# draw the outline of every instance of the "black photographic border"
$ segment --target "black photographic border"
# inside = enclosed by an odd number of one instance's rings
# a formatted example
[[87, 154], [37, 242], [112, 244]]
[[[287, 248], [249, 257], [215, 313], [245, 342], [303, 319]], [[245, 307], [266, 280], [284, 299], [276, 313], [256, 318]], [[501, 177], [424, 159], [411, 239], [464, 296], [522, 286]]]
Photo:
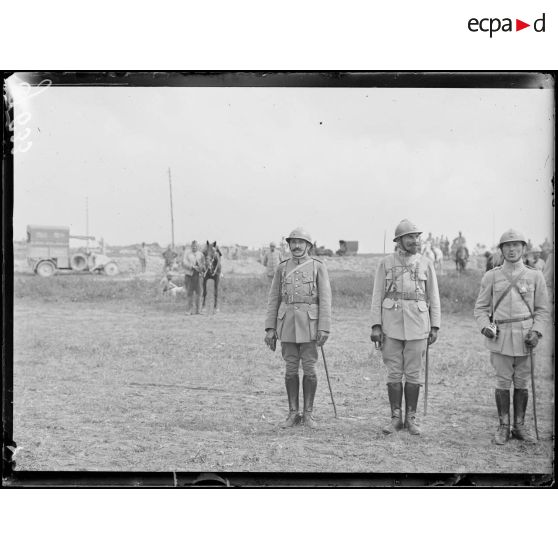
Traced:
[[[3, 145], [2, 160], [2, 400], [2, 486], [7, 487], [97, 487], [252, 487], [342, 487], [349, 488], [380, 487], [526, 487], [547, 488], [555, 485], [555, 470], [550, 474], [511, 474], [393, 473], [342, 473], [164, 472], [98, 472], [36, 471], [14, 470], [13, 453], [17, 447], [13, 437], [13, 237], [12, 217], [14, 192], [12, 144], [9, 123], [13, 121], [13, 108], [9, 107], [4, 88], [2, 119]], [[29, 85], [38, 85], [44, 80], [51, 80], [52, 86], [125, 87], [281, 87], [356, 88], [363, 87], [430, 88], [553, 89], [556, 107], [555, 71], [462, 71], [458, 72], [420, 71], [375, 72], [371, 71], [96, 71], [24, 71], [2, 72], [3, 86], [13, 73], [24, 74]]]

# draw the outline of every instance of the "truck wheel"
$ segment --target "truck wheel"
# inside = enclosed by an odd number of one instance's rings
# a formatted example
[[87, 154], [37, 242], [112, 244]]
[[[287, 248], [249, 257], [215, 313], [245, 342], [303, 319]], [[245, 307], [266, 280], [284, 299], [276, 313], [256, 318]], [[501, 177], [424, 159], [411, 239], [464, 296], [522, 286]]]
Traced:
[[113, 276], [118, 274], [119, 270], [117, 264], [113, 262], [108, 262], [104, 267], [104, 273], [109, 276]]
[[87, 257], [85, 254], [78, 253], [73, 255], [70, 262], [71, 268], [75, 271], [82, 271], [86, 270], [88, 266], [88, 262]]
[[53, 263], [48, 261], [41, 261], [37, 266], [35, 271], [39, 276], [44, 277], [52, 277], [55, 273], [56, 269]]

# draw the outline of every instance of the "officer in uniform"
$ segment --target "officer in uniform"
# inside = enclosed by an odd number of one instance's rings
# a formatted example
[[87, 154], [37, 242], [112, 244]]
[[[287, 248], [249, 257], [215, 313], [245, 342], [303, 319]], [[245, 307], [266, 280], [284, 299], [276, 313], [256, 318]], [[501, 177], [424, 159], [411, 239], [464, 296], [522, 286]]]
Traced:
[[[411, 435], [420, 435], [420, 430], [416, 423], [416, 413], [427, 345], [435, 342], [441, 322], [441, 313], [437, 279], [432, 261], [420, 254], [420, 230], [412, 223], [405, 219], [396, 226], [394, 240], [397, 244], [396, 252], [385, 256], [378, 266], [375, 277], [371, 309], [372, 327], [371, 340], [381, 348], [383, 360], [387, 368], [387, 382], [388, 396], [391, 408], [391, 422], [381, 430], [387, 435], [406, 427]], [[405, 420], [403, 423], [401, 409], [403, 394], [405, 395]]]
[[504, 444], [510, 439], [510, 388], [513, 382], [514, 424], [512, 434], [517, 439], [532, 443], [537, 442], [526, 428], [524, 422], [528, 399], [528, 388], [531, 366], [530, 355], [541, 337], [545, 322], [549, 316], [548, 302], [545, 282], [542, 272], [525, 265], [523, 259], [527, 244], [523, 235], [514, 229], [510, 229], [501, 236], [499, 246], [504, 258], [503, 264], [485, 273], [482, 279], [480, 290], [474, 309], [474, 316], [482, 333], [486, 338], [486, 346], [490, 352], [490, 360], [496, 374], [495, 398], [499, 419], [499, 427], [495, 435], [494, 442], [500, 445]]
[[[266, 334], [265, 343], [274, 351], [277, 338], [281, 341], [282, 356], [286, 363], [285, 382], [289, 407], [289, 413], [283, 427], [291, 427], [302, 422], [306, 427], [315, 428], [316, 424], [313, 415], [313, 402], [317, 386], [316, 365], [318, 358], [318, 348], [327, 341], [331, 324], [331, 290], [326, 266], [321, 260], [307, 254], [313, 242], [310, 235], [304, 228], [300, 227], [293, 230], [287, 239], [292, 257], [280, 262], [275, 272], [269, 292], [265, 325]], [[299, 413], [299, 366], [301, 362], [303, 371], [303, 417]]]

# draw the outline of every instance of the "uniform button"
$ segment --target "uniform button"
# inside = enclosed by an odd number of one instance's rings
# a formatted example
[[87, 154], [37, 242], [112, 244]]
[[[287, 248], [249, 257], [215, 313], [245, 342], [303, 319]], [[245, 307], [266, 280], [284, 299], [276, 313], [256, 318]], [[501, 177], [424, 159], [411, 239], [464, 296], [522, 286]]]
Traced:
[[298, 310], [298, 307], [295, 306], [295, 310]]

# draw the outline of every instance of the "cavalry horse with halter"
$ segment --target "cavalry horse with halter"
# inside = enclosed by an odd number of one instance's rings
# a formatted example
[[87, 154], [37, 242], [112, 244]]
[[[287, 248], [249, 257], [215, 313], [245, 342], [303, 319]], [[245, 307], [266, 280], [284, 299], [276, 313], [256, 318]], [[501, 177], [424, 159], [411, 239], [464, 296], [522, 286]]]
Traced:
[[221, 275], [221, 252], [217, 245], [216, 241], [210, 244], [209, 241], [206, 241], [206, 248], [202, 251], [205, 257], [205, 271], [203, 277], [202, 312], [205, 308], [207, 291], [207, 281], [211, 279], [214, 281], [214, 312], [218, 312], [218, 292]]

